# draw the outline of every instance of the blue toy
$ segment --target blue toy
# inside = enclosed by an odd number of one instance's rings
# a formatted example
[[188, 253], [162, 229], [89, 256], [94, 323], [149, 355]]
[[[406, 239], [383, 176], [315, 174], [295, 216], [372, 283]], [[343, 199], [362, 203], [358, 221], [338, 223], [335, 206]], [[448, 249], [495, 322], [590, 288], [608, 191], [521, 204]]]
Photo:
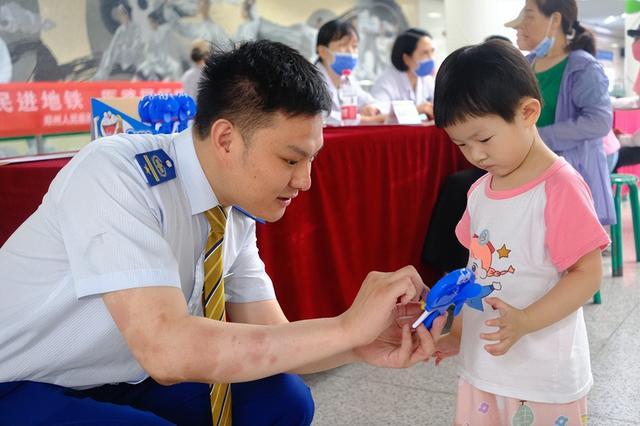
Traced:
[[473, 272], [465, 267], [451, 272], [442, 277], [431, 289], [427, 296], [424, 306], [425, 311], [414, 323], [412, 327], [416, 329], [422, 322], [429, 331], [435, 319], [446, 312], [450, 315], [442, 332], [447, 332], [454, 317], [458, 315], [465, 303], [474, 309], [483, 310], [481, 298], [483, 298], [494, 290], [494, 286], [481, 286], [475, 282], [475, 276]]
[[179, 94], [175, 95], [167, 94], [159, 94], [157, 95], [147, 95], [140, 100], [138, 106], [138, 111], [141, 121], [145, 124], [151, 127], [152, 133], [156, 134], [161, 133], [165, 134], [178, 132], [187, 128], [190, 121], [194, 118], [196, 110], [196, 105], [194, 100], [187, 94]]
[[196, 104], [192, 97], [185, 93], [180, 93], [175, 96], [179, 104], [178, 117], [178, 131], [184, 130], [188, 127], [189, 121], [195, 117], [196, 109]]

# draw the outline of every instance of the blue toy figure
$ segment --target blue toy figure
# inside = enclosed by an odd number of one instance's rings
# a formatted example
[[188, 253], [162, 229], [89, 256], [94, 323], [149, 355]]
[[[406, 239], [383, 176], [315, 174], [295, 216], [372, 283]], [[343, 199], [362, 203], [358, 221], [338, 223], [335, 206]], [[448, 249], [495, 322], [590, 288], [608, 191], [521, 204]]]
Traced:
[[412, 327], [415, 328], [422, 322], [429, 331], [433, 322], [437, 317], [448, 311], [449, 317], [444, 329], [448, 329], [454, 317], [458, 315], [465, 303], [474, 309], [483, 310], [481, 299], [493, 291], [493, 286], [481, 286], [475, 282], [475, 276], [473, 272], [465, 267], [451, 272], [442, 277], [431, 289], [427, 296], [424, 306], [425, 311], [414, 323]]

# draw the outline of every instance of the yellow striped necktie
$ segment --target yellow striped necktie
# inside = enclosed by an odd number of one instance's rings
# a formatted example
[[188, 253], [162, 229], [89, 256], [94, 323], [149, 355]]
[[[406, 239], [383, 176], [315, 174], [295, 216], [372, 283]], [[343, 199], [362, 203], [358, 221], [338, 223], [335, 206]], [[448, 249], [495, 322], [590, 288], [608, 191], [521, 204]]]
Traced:
[[[204, 271], [203, 305], [205, 317], [219, 321], [225, 321], [225, 308], [224, 287], [222, 254], [224, 238], [224, 231], [227, 219], [225, 210], [219, 205], [205, 212], [206, 217], [210, 225], [210, 229], [205, 252]], [[227, 426], [232, 424], [231, 405], [231, 389], [229, 384], [212, 384], [210, 388], [210, 397], [213, 425]]]

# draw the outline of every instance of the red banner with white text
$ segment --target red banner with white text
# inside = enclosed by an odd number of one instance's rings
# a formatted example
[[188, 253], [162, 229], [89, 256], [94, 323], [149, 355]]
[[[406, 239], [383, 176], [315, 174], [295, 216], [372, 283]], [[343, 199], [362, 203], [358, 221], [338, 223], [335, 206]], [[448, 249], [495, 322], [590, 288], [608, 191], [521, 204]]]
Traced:
[[98, 82], [55, 82], [9, 83], [0, 85], [0, 138], [79, 132], [89, 132], [91, 123], [91, 98], [123, 98], [140, 97], [155, 93], [178, 93], [183, 91], [182, 84], [178, 82], [139, 82], [117, 81], [102, 81]]

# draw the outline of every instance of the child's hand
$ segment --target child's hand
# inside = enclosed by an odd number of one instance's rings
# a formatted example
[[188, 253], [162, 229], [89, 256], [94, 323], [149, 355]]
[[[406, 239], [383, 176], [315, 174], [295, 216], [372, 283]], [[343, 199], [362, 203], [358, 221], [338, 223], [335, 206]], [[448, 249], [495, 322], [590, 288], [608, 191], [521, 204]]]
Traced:
[[484, 340], [498, 341], [498, 343], [485, 345], [485, 350], [492, 355], [497, 356], [504, 355], [520, 338], [528, 333], [528, 317], [524, 311], [513, 307], [504, 302], [500, 299], [495, 297], [488, 297], [484, 301], [499, 311], [500, 316], [485, 322], [486, 326], [498, 327], [497, 331], [493, 333], [483, 333], [479, 335]]

